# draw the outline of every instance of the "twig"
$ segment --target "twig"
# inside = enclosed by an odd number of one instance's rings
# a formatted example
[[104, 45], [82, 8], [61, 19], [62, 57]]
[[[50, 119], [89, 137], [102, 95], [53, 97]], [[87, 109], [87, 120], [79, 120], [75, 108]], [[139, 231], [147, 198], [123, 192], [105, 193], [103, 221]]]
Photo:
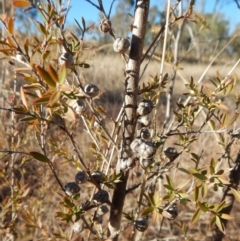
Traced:
[[167, 9], [166, 17], [165, 32], [163, 47], [162, 54], [162, 58], [160, 66], [159, 75], [159, 84], [158, 97], [156, 101], [156, 106], [154, 111], [154, 115], [153, 119], [154, 119], [153, 135], [154, 137], [156, 134], [156, 130], [157, 122], [156, 118], [160, 97], [161, 84], [163, 76], [163, 69], [165, 58], [166, 48], [167, 44], [168, 30], [170, 14], [170, 6], [171, 2], [172, 1], [168, 0]]
[[[179, 44], [181, 37], [182, 33], [182, 29], [186, 20], [187, 19], [183, 19], [183, 21], [178, 25], [178, 29], [176, 38], [174, 40], [174, 53], [173, 72], [173, 76], [169, 84], [169, 89], [168, 93], [166, 93], [167, 100], [166, 109], [166, 115], [165, 117], [164, 126], [167, 125], [170, 119], [170, 113], [172, 102], [172, 97], [174, 85], [176, 77], [178, 61], [179, 49]], [[182, 14], [182, 1], [179, 5], [179, 16], [183, 15]]]

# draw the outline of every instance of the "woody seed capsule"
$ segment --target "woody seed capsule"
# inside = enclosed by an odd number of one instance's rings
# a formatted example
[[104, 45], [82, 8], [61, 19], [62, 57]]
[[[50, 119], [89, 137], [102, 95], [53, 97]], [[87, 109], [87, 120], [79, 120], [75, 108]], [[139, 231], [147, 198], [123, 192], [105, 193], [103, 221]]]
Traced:
[[106, 18], [102, 20], [101, 21], [99, 24], [99, 30], [104, 33], [106, 33], [110, 31], [111, 27], [111, 21], [108, 19]]
[[71, 196], [78, 193], [79, 191], [80, 193], [80, 188], [77, 184], [76, 182], [71, 182], [67, 183], [64, 187], [66, 193], [70, 196]]
[[116, 38], [113, 44], [113, 48], [115, 52], [123, 53], [127, 52], [130, 46], [130, 42], [128, 38], [123, 38], [119, 37], [117, 38]]
[[151, 142], [147, 141], [143, 141], [139, 147], [138, 152], [139, 157], [143, 158], [144, 159], [148, 159], [152, 158], [155, 154], [156, 153], [156, 149], [155, 145]]
[[99, 90], [97, 86], [93, 84], [87, 84], [84, 88], [84, 92], [92, 98], [95, 97], [99, 94]]
[[94, 194], [93, 199], [93, 201], [97, 204], [101, 204], [107, 202], [109, 198], [108, 192], [104, 190], [102, 190], [98, 191], [98, 192]]
[[83, 171], [80, 171], [76, 174], [75, 179], [77, 183], [85, 183], [88, 179], [88, 178], [87, 174]]
[[172, 205], [162, 212], [162, 215], [170, 220], [173, 220], [177, 218], [178, 214], [178, 209], [176, 203], [173, 203]]
[[66, 68], [70, 68], [74, 63], [73, 54], [69, 52], [64, 52], [64, 54], [63, 52], [59, 58], [59, 64], [61, 65], [65, 63], [66, 64]]
[[154, 159], [152, 158], [148, 159], [140, 158], [139, 163], [140, 161], [140, 165], [141, 165], [143, 169], [148, 168], [154, 161]]
[[165, 149], [164, 152], [164, 153], [166, 156], [167, 157], [171, 160], [172, 158], [172, 160], [176, 158], [178, 155], [178, 154], [177, 150], [173, 147], [169, 147]]
[[137, 112], [140, 116], [144, 116], [150, 114], [152, 110], [154, 107], [154, 105], [152, 101], [147, 99], [143, 100], [138, 104]]
[[76, 233], [80, 233], [84, 230], [84, 226], [82, 220], [78, 220], [78, 221], [73, 223], [72, 228], [73, 232]]
[[148, 226], [148, 219], [145, 217], [142, 217], [138, 218], [135, 222], [135, 227], [138, 231], [143, 232], [147, 230]]
[[150, 138], [151, 134], [148, 128], [144, 127], [140, 129], [142, 130], [139, 131], [139, 136], [141, 139], [148, 140]]
[[93, 181], [97, 184], [99, 184], [103, 182], [104, 180], [104, 174], [102, 172], [98, 171], [95, 171], [91, 173], [91, 177]]
[[137, 121], [137, 129], [141, 129], [143, 127], [149, 127], [151, 124], [151, 120], [149, 116], [145, 115], [146, 116], [140, 116]]

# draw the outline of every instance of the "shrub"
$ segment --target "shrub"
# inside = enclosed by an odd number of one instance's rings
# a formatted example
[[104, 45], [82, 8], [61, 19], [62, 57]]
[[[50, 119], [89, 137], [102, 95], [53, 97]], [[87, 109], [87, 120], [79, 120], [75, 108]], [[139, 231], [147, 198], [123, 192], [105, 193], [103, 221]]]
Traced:
[[[148, 19], [149, 1], [136, 1], [131, 38], [116, 37], [109, 14], [105, 13], [102, 1], [98, 1], [99, 5], [93, 4], [106, 16], [100, 21], [99, 30], [113, 37], [113, 48], [125, 64], [124, 79], [124, 99], [116, 118], [108, 114], [110, 111], [99, 104], [103, 90], [97, 84], [85, 79], [81, 69], [92, 67], [84, 57], [88, 44], [84, 39], [85, 33], [93, 26], [87, 26], [83, 18], [81, 24], [77, 22], [82, 34], [81, 39], [64, 27], [70, 5], [66, 0], [66, 9], [62, 7], [61, 1], [46, 1], [44, 5], [15, 0], [12, 4], [16, 7], [33, 8], [42, 16], [42, 22], [35, 21], [39, 31], [38, 35], [27, 38], [22, 42], [18, 39], [14, 24], [14, 18], [6, 16], [1, 21], [7, 33], [0, 42], [6, 66], [8, 61], [14, 71], [14, 80], [1, 107], [2, 113], [2, 166], [1, 177], [6, 191], [2, 191], [1, 217], [6, 239], [28, 239], [69, 240], [78, 239], [87, 240], [125, 239], [140, 240], [144, 235], [150, 238], [168, 237], [160, 225], [160, 220], [175, 221], [176, 237], [189, 238], [192, 234], [187, 228], [199, 221], [201, 216], [210, 215], [210, 227], [213, 227], [213, 239], [220, 240], [226, 231], [227, 221], [232, 218], [230, 212], [235, 198], [240, 200], [240, 196], [237, 189], [239, 181], [239, 154], [234, 162], [231, 151], [239, 137], [239, 131], [234, 129], [225, 135], [227, 129], [238, 121], [239, 96], [237, 90], [237, 79], [233, 72], [238, 62], [226, 77], [221, 77], [219, 73], [208, 81], [203, 81], [203, 76], [196, 82], [193, 77], [186, 83], [186, 94], [174, 105], [172, 100], [174, 83], [178, 72], [178, 55], [174, 56], [173, 68], [174, 74], [171, 78], [163, 72], [168, 27], [180, 26], [186, 21], [194, 21], [193, 12], [193, 1], [191, 1], [185, 13], [177, 15], [176, 9], [182, 4], [178, 0], [172, 9], [168, 6], [166, 24], [161, 27], [154, 40], [143, 54], [144, 42]], [[139, 83], [142, 75], [152, 59], [155, 46], [165, 33], [159, 73], [146, 83]], [[184, 210], [193, 212], [191, 219], [184, 222]], [[213, 200], [210, 196], [218, 196], [221, 189], [225, 189], [221, 200]], [[200, 143], [209, 134], [213, 136], [204, 146]], [[162, 95], [166, 96], [166, 105], [159, 103]], [[180, 38], [175, 38], [175, 48], [178, 48]], [[10, 124], [6, 124], [3, 120], [8, 120]]]

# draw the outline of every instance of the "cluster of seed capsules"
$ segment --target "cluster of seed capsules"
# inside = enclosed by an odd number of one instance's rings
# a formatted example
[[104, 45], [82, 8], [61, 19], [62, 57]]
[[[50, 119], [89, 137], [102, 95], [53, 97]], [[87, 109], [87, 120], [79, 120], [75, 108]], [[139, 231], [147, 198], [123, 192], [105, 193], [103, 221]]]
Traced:
[[[93, 183], [98, 187], [99, 187], [98, 191], [93, 195], [92, 202], [99, 207], [94, 217], [93, 221], [100, 223], [102, 222], [102, 219], [105, 214], [109, 211], [108, 206], [103, 204], [106, 203], [110, 203], [109, 199], [109, 195], [107, 191], [100, 188], [101, 183], [103, 183], [105, 179], [105, 175], [102, 172], [98, 171], [93, 171], [89, 176], [86, 172], [82, 171], [78, 171], [76, 175], [75, 176], [75, 181], [66, 183], [64, 187], [65, 191], [65, 193], [69, 196], [73, 196], [79, 193], [81, 189], [79, 185], [89, 182]], [[79, 221], [75, 222], [73, 226], [73, 231], [80, 233], [84, 228], [82, 223], [80, 219]], [[82, 208], [87, 210], [87, 208], [91, 205], [90, 201], [88, 201], [83, 204], [82, 203]]]

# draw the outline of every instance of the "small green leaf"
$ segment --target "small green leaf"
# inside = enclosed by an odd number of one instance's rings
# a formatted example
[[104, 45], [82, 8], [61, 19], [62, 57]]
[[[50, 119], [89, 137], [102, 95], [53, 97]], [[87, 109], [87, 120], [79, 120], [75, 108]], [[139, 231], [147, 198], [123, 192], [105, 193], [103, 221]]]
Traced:
[[235, 189], [234, 188], [230, 188], [234, 196], [237, 200], [239, 203], [240, 201], [240, 193]]
[[86, 63], [81, 63], [77, 65], [80, 67], [85, 68], [90, 68], [90, 65]]
[[217, 103], [216, 106], [220, 109], [225, 111], [229, 111], [229, 109], [225, 104], [221, 103]]
[[198, 202], [199, 208], [202, 210], [200, 211], [207, 212], [209, 209], [206, 204], [207, 203], [204, 203]]
[[183, 168], [179, 168], [177, 169], [187, 174], [191, 174], [190, 173], [187, 169]]
[[32, 83], [37, 83], [37, 79], [35, 77], [31, 76], [26, 76], [28, 77], [24, 77], [24, 80]]
[[11, 109], [16, 113], [20, 114], [24, 114], [28, 113], [28, 110], [24, 107], [26, 106], [17, 106], [19, 107], [15, 107]]
[[201, 181], [206, 181], [207, 179], [208, 178], [204, 175], [199, 173], [192, 173], [193, 176]]
[[221, 218], [227, 220], [231, 220], [235, 218], [233, 217], [228, 214], [222, 213], [220, 216]]
[[216, 128], [215, 122], [213, 120], [209, 120], [211, 126], [214, 131]]
[[197, 186], [195, 186], [194, 193], [194, 201], [197, 201], [199, 196], [199, 187]]
[[35, 100], [34, 100], [32, 104], [34, 105], [45, 104], [49, 103], [50, 97], [52, 96], [49, 95], [45, 95], [47, 96], [43, 96], [39, 98], [38, 98]]
[[229, 127], [231, 125], [236, 121], [239, 116], [238, 112], [237, 114], [235, 114], [229, 121], [228, 119], [225, 125], [225, 127]]
[[188, 203], [188, 199], [184, 198], [182, 199], [180, 199], [180, 203], [183, 205], [186, 205]]
[[56, 104], [59, 100], [61, 96], [61, 92], [59, 91], [55, 91], [50, 98], [49, 102], [47, 106], [51, 107], [55, 106], [53, 105]]
[[29, 47], [29, 42], [27, 37], [24, 42], [24, 49], [26, 54], [28, 55]]
[[56, 87], [56, 83], [49, 73], [44, 69], [42, 67], [38, 66], [36, 66], [37, 73], [41, 76], [44, 81], [45, 79], [45, 81], [48, 85], [52, 87]]
[[58, 81], [60, 85], [62, 85], [66, 79], [67, 73], [66, 64], [64, 63], [61, 67], [58, 72]]
[[54, 81], [56, 83], [58, 83], [58, 78], [57, 74], [55, 70], [50, 63], [48, 66], [48, 70], [51, 77]]
[[191, 221], [191, 225], [192, 225], [199, 220], [201, 212], [200, 208], [198, 208], [195, 212], [193, 216]]
[[153, 212], [155, 208], [153, 207], [148, 207], [144, 209], [142, 213], [142, 216], [148, 215], [152, 213]]
[[123, 216], [128, 220], [132, 221], [134, 219], [133, 216], [132, 214], [132, 216], [126, 213], [123, 213]]
[[185, 187], [191, 180], [192, 179], [187, 179], [189, 180], [184, 181], [178, 185], [176, 189], [181, 189]]
[[48, 34], [44, 25], [41, 23], [37, 21], [36, 22], [41, 32], [46, 36]]
[[204, 199], [207, 195], [208, 191], [208, 187], [206, 183], [204, 183], [206, 182], [202, 183], [201, 192], [202, 198]]
[[169, 190], [172, 191], [174, 191], [174, 188], [166, 184], [162, 185]]
[[220, 218], [217, 216], [216, 217], [216, 224], [219, 229], [224, 233], [225, 233], [225, 229], [223, 223], [222, 223]]
[[213, 216], [213, 217], [210, 222], [210, 223], [211, 228], [214, 224], [215, 226], [216, 220], [216, 216]]
[[50, 160], [44, 155], [38, 152], [29, 152], [30, 155], [37, 160], [41, 162], [50, 163]]
[[214, 174], [216, 175], [220, 175], [224, 174], [224, 170], [222, 169], [221, 169], [217, 171], [218, 172]]
[[222, 177], [218, 177], [215, 179], [219, 180], [219, 182], [225, 185], [229, 185], [231, 183], [229, 181]]
[[171, 178], [167, 175], [166, 176], [166, 177], [168, 184], [170, 190], [174, 190], [174, 184]]
[[28, 111], [28, 107], [27, 100], [25, 94], [25, 92], [23, 87], [22, 85], [20, 89], [20, 93], [21, 99], [23, 104], [26, 108]]

